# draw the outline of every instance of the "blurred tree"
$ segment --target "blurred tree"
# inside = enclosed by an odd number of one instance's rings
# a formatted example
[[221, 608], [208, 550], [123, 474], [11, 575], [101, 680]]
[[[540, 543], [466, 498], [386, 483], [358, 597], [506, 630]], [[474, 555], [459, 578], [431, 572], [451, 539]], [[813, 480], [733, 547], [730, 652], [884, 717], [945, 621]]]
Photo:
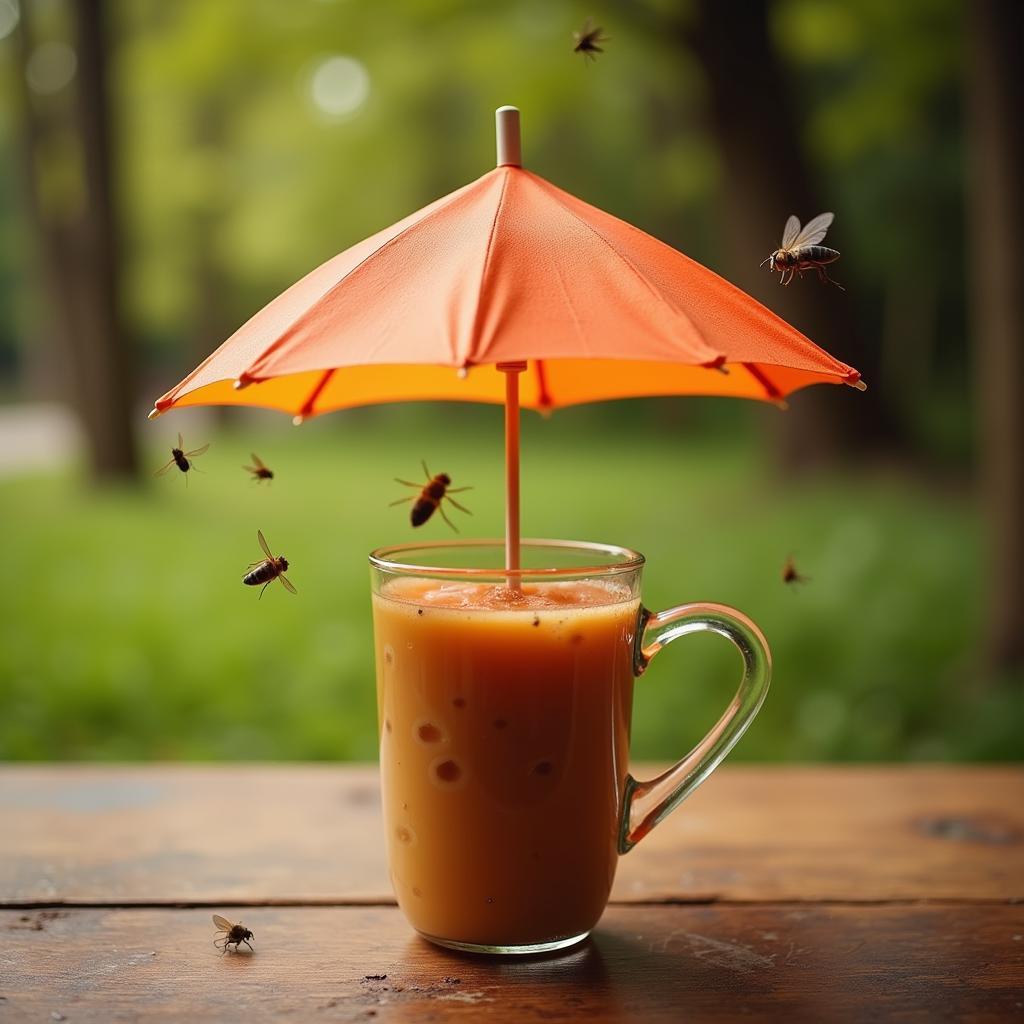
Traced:
[[38, 378], [39, 389], [34, 393], [71, 400], [75, 406], [72, 342], [74, 323], [68, 304], [47, 302], [45, 296], [59, 296], [65, 289], [67, 242], [62, 218], [45, 209], [47, 203], [38, 171], [37, 156], [53, 133], [48, 105], [38, 108], [29, 91], [26, 74], [33, 48], [30, 40], [29, 7], [26, 2], [12, 36], [16, 56], [10, 75], [17, 108], [13, 113], [21, 136], [14, 148], [21, 164], [21, 182], [27, 201], [18, 205], [29, 222], [28, 235], [34, 244], [34, 274], [25, 274], [33, 286], [38, 321], [30, 331], [33, 343], [29, 348], [28, 362], [32, 378]]
[[[962, 190], [959, 53], [963, 49], [959, 0], [781, 0], [743, 4], [633, 0], [600, 13], [574, 0], [518, 0], [498, 7], [467, 0], [386, 0], [378, 4], [252, 0], [136, 0], [111, 6], [118, 38], [113, 71], [118, 211], [123, 212], [122, 298], [147, 371], [147, 398], [180, 377], [246, 317], [317, 263], [487, 169], [493, 154], [493, 107], [512, 100], [523, 108], [526, 163], [560, 185], [653, 233], [744, 286], [868, 377], [870, 393], [814, 388], [796, 397], [788, 416], [717, 402], [661, 403], [660, 426], [685, 414], [707, 424], [771, 423], [795, 459], [832, 450], [905, 435], [965, 457], [969, 441], [964, 381]], [[844, 254], [835, 276], [850, 287], [846, 295], [806, 280], [786, 289], [757, 264], [777, 242], [786, 215], [812, 216], [820, 204], [839, 212], [830, 238]], [[51, 98], [34, 96], [37, 115], [53, 122], [36, 165], [47, 211], [52, 177], [78, 178], [78, 162]], [[606, 54], [592, 67], [572, 53], [572, 35], [589, 12], [613, 36]], [[40, 24], [71, 0], [36, 0]], [[0, 334], [28, 334], [0, 307]], [[619, 410], [611, 405], [592, 414], [611, 423]], [[329, 71], [340, 60], [353, 74], [339, 78]], [[0, 136], [5, 128], [6, 96], [0, 93]], [[27, 325], [39, 311], [18, 309]]]
[[1024, 46], [1024, 7], [1016, 0], [976, 0], [971, 6], [971, 58], [968, 77], [970, 144], [969, 215], [970, 274], [979, 432], [979, 463], [984, 506], [989, 523], [990, 583], [986, 620], [986, 652], [990, 666], [1002, 669], [1024, 665], [1024, 404], [1020, 394], [1024, 378], [1024, 255], [1020, 252], [1024, 230], [1024, 201], [1021, 197], [1020, 176], [1024, 161], [1024, 82], [1019, 65]]
[[963, 230], [963, 127], [962, 74], [965, 7], [956, 0], [857, 0], [777, 0], [771, 18], [772, 38], [788, 72], [805, 151], [812, 156], [838, 221], [830, 233], [831, 243], [843, 251], [841, 278], [850, 288], [851, 309], [858, 331], [880, 354], [868, 405], [880, 398], [922, 463], [941, 452], [962, 459], [968, 451], [968, 413]]
[[[652, 96], [678, 110], [689, 108], [668, 72], [679, 57], [620, 25], [621, 50], [616, 62], [595, 75], [572, 52], [571, 30], [581, 23], [569, 3], [535, 0], [489, 9], [468, 0], [389, 0], [388, 5], [323, 4], [282, 5], [274, 0], [177, 1], [138, 0], [120, 10], [125, 39], [118, 53], [119, 113], [125, 126], [119, 156], [124, 171], [128, 256], [124, 267], [132, 320], [167, 366], [165, 385], [191, 368], [219, 340], [217, 323], [232, 328], [315, 264], [487, 170], [493, 159], [493, 108], [514, 100], [524, 108], [527, 160], [538, 172], [662, 236], [682, 234], [673, 214], [692, 215], [711, 185], [708, 151], [695, 124], [678, 124], [674, 136], [659, 136], [653, 154], [647, 115]], [[330, 66], [339, 60], [364, 72], [364, 82], [331, 79]]]
[[73, 17], [79, 72], [73, 128], [81, 146], [84, 184], [84, 207], [80, 224], [82, 257], [77, 266], [82, 296], [77, 338], [84, 355], [83, 397], [93, 469], [101, 477], [131, 477], [136, 469], [132, 429], [132, 359], [121, 316], [119, 289], [117, 232], [108, 73], [110, 44], [106, 14], [106, 0], [74, 0]]
[[76, 68], [72, 101], [43, 89], [44, 96], [35, 98], [26, 86], [36, 49], [30, 22], [32, 6], [24, 3], [17, 34], [22, 74], [18, 76], [27, 189], [38, 241], [43, 285], [63, 366], [58, 370], [70, 403], [77, 412], [83, 426], [93, 474], [98, 480], [133, 476], [136, 466], [131, 427], [131, 361], [119, 314], [111, 152], [111, 131], [107, 86], [108, 44], [103, 0], [74, 0], [72, 7], [73, 61]]
[[[810, 280], [810, 287], [792, 287], [780, 293], [777, 281], [751, 258], [753, 244], [777, 246], [786, 217], [795, 212], [804, 222], [827, 208], [811, 165], [804, 151], [787, 68], [776, 53], [768, 27], [772, 0], [744, 3], [741, 18], [734, 6], [715, 0], [697, 0], [695, 21], [674, 20], [671, 29], [682, 45], [691, 44], [704, 68], [708, 80], [710, 121], [721, 150], [723, 174], [723, 216], [733, 255], [733, 275], [738, 284], [832, 352], [858, 368], [868, 382], [879, 380], [880, 349], [858, 329], [853, 297]], [[892, 446], [900, 442], [899, 428], [882, 403], [880, 389], [859, 396], [815, 388], [795, 398], [790, 414], [779, 421], [777, 434], [782, 462], [791, 468], [822, 464], [838, 451]]]

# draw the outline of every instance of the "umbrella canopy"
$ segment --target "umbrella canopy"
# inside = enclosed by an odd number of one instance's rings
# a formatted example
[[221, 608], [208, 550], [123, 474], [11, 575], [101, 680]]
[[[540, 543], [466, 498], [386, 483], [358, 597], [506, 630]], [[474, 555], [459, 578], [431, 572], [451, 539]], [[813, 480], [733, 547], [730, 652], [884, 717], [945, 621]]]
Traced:
[[861, 387], [858, 371], [835, 359], [751, 297], [700, 264], [627, 223], [588, 204], [518, 165], [518, 110], [502, 107], [499, 116], [499, 167], [334, 257], [300, 280], [253, 317], [186, 378], [157, 401], [153, 416], [178, 406], [212, 404], [253, 405], [279, 409], [301, 419], [340, 408], [380, 402], [419, 400], [505, 401], [506, 382], [496, 365], [525, 363], [518, 398], [523, 406], [542, 410], [586, 402], [637, 396], [702, 394], [780, 401], [791, 392], [813, 383], [844, 383]]
[[215, 404], [264, 406], [292, 413], [296, 421], [335, 409], [373, 403], [416, 400], [504, 401], [506, 446], [506, 569], [519, 569], [519, 407], [542, 409], [623, 397], [689, 394], [734, 396], [780, 402], [788, 394], [811, 383], [844, 383], [864, 389], [857, 371], [836, 360], [752, 298], [701, 265], [636, 228], [584, 202], [520, 167], [519, 110], [504, 106], [497, 111], [498, 168], [327, 261], [258, 312], [182, 382], [157, 401], [151, 419], [174, 407]]

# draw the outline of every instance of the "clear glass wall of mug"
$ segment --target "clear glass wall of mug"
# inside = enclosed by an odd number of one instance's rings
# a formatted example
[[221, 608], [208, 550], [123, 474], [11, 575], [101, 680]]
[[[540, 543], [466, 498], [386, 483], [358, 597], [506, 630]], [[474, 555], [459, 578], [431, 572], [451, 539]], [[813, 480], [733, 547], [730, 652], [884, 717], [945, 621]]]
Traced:
[[[505, 573], [501, 541], [468, 541], [380, 548], [371, 557], [383, 801], [390, 871], [398, 902], [414, 928], [434, 943], [477, 952], [524, 953], [561, 948], [585, 938], [607, 903], [618, 859], [710, 773], [741, 736], [762, 703], [770, 676], [770, 657], [762, 634], [743, 614], [720, 605], [682, 605], [652, 616], [641, 604], [642, 555], [627, 549], [581, 542], [523, 541], [523, 570]], [[663, 646], [688, 633], [711, 630], [732, 640], [743, 658], [743, 675], [736, 695], [712, 730], [688, 755], [658, 779], [640, 783], [627, 772], [634, 679]]]

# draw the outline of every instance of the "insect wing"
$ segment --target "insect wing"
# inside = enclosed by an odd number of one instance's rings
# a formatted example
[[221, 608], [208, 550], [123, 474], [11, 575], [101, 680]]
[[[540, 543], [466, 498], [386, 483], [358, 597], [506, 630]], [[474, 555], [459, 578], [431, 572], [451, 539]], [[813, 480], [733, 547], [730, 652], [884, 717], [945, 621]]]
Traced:
[[806, 224], [790, 245], [795, 248], [819, 244], [824, 238], [828, 229], [833, 222], [834, 214], [830, 212], [826, 212], [819, 215]]
[[783, 233], [781, 245], [781, 249], [790, 249], [800, 232], [800, 223], [798, 219], [795, 215], [790, 215], [786, 222]]
[[175, 464], [175, 459], [172, 458], [168, 463], [156, 471], [155, 470], [154, 476], [158, 477], [163, 475], [171, 469]]
[[230, 932], [234, 926], [232, 922], [217, 914], [212, 914], [213, 923], [214, 923], [218, 931], [225, 932]]
[[208, 443], [199, 448], [185, 453], [186, 456], [190, 457], [194, 457], [199, 456], [203, 454], [207, 451], [211, 444]]
[[273, 561], [273, 556], [261, 530], [258, 530], [258, 541], [263, 551], [269, 560]]
[[179, 449], [182, 450], [184, 449], [184, 444], [182, 434], [181, 436], [180, 431], [177, 436], [178, 446]]
[[297, 595], [297, 591], [293, 584], [282, 574], [278, 577], [286, 589], [291, 593]]
[[260, 458], [254, 453], [252, 453], [251, 457], [254, 466], [258, 469], [265, 469], [266, 467]]

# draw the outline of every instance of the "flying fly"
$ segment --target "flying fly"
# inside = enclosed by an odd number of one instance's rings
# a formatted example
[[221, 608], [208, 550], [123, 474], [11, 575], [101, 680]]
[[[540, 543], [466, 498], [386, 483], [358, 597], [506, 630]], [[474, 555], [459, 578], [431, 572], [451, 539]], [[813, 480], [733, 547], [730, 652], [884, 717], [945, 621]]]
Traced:
[[828, 276], [825, 267], [839, 259], [840, 255], [838, 251], [820, 244], [834, 218], [834, 213], [826, 212], [817, 216], [801, 229], [797, 216], [791, 215], [786, 222], [780, 248], [774, 251], [760, 266], [769, 265], [770, 272], [779, 271], [781, 284], [788, 285], [797, 273], [802, 277], [804, 271], [815, 270], [823, 283], [828, 282], [843, 290], [843, 286]]

